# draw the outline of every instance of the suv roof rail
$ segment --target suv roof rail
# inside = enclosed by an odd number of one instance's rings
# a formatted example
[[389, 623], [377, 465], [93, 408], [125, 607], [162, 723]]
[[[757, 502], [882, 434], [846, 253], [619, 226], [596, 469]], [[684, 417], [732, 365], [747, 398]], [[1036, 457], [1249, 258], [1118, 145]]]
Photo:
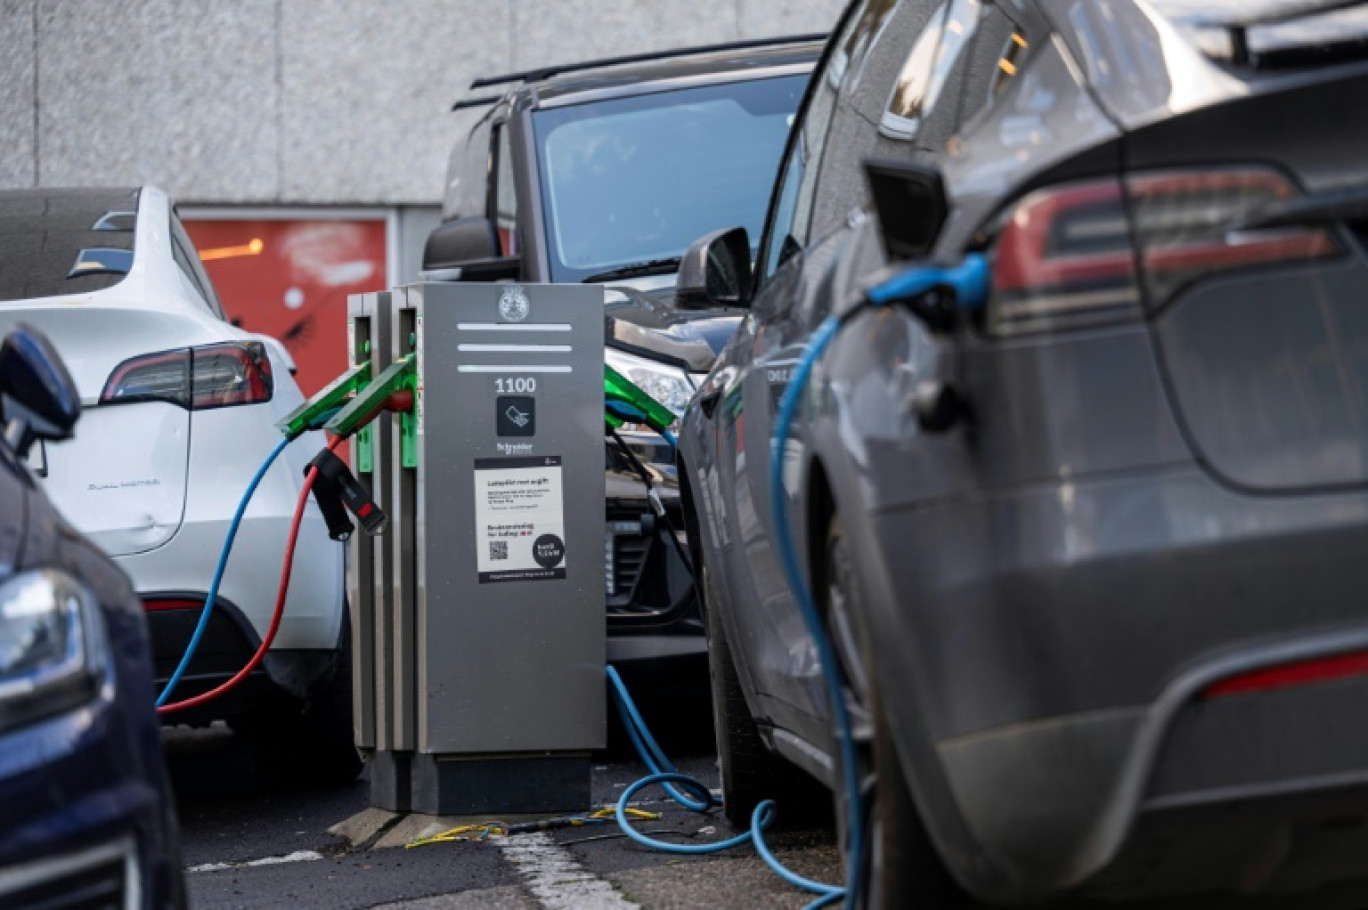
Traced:
[[[606, 58], [557, 65], [494, 76], [476, 78], [469, 86], [470, 90], [490, 86], [518, 82], [538, 81], [559, 74], [601, 67], [673, 58], [720, 51], [738, 50], [768, 46], [823, 41], [829, 36], [825, 33], [808, 34], [747, 40]], [[471, 106], [483, 102], [469, 102]]]
[[469, 108], [478, 107], [498, 102], [503, 96], [497, 95], [495, 96], [485, 96], [460, 100], [456, 101], [450, 108], [451, 111], [455, 111]]

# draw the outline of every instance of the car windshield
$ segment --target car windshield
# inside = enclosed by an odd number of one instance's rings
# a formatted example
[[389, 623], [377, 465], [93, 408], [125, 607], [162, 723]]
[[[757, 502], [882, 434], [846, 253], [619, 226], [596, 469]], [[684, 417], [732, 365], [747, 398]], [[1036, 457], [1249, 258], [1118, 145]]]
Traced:
[[677, 90], [543, 110], [534, 116], [542, 179], [542, 195], [547, 214], [549, 256], [553, 281], [580, 281], [614, 269], [646, 263], [658, 270], [700, 236], [715, 229], [744, 225], [756, 242], [785, 140], [807, 80], [804, 74]]
[[89, 190], [41, 189], [11, 191], [0, 194], [0, 302], [85, 293], [109, 287], [121, 281], [131, 267], [137, 194], [127, 190]]

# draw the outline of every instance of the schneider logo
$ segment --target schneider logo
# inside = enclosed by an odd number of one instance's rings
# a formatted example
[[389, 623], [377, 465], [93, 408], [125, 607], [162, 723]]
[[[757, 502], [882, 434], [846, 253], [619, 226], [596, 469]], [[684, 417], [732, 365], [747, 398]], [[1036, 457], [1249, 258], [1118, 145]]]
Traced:
[[530, 303], [522, 286], [514, 284], [506, 287], [499, 298], [499, 313], [504, 320], [511, 322], [519, 322], [526, 318], [530, 310]]
[[533, 450], [533, 445], [525, 443], [512, 443], [498, 442], [497, 447], [498, 452], [506, 455], [531, 454]]

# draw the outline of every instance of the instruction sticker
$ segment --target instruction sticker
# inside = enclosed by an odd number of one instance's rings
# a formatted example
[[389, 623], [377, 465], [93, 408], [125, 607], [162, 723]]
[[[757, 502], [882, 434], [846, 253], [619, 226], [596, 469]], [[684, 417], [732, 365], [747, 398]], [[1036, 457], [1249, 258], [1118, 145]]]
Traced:
[[561, 456], [529, 457], [476, 459], [474, 472], [478, 578], [480, 583], [531, 580], [562, 579], [566, 578], [562, 473]]

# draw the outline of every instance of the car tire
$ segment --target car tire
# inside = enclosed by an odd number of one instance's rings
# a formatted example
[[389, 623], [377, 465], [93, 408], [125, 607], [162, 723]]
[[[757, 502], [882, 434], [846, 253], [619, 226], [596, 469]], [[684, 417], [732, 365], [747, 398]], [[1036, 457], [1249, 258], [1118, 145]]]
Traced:
[[826, 806], [820, 785], [801, 770], [771, 752], [764, 743], [747, 704], [728, 641], [717, 608], [718, 603], [708, 571], [705, 566], [702, 570], [714, 725], [723, 798], [722, 814], [734, 828], [749, 828], [754, 807], [766, 798], [776, 801], [775, 824], [782, 825], [811, 820], [813, 806]]
[[[854, 876], [847, 869], [846, 882], [859, 884], [859, 907], [880, 910], [924, 905], [942, 910], [973, 906], [942, 863], [924, 827], [891, 738], [875, 676], [867, 659], [866, 631], [860, 620], [858, 578], [838, 515], [831, 520], [827, 535], [822, 606], [843, 677], [842, 684], [854, 733], [864, 819], [864, 857]], [[850, 839], [840, 755], [837, 751], [837, 786], [833, 795], [843, 855]]]
[[283, 775], [327, 786], [346, 784], [356, 779], [365, 764], [355, 746], [352, 712], [352, 667], [349, 624], [344, 620], [343, 637], [335, 657], [334, 665], [304, 703], [291, 699], [260, 706], [254, 712], [230, 719], [230, 727], [254, 745], [258, 752]]
[[352, 706], [353, 694], [352, 660], [349, 633], [344, 638], [344, 647], [339, 649], [335, 666], [326, 684], [322, 685], [305, 706], [300, 719], [299, 730], [304, 756], [311, 777], [329, 785], [341, 785], [355, 780], [364, 766], [364, 761], [356, 748]]

